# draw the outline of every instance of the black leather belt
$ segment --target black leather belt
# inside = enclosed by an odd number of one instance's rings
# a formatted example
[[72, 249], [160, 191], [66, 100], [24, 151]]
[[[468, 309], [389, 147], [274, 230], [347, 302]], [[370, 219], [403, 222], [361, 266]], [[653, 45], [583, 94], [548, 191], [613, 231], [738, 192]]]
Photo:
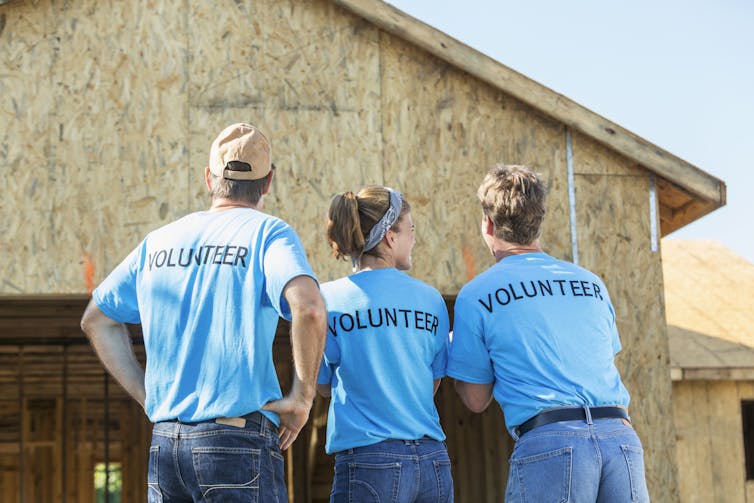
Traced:
[[252, 425], [255, 421], [258, 425], [265, 417], [259, 412], [257, 411], [238, 417], [223, 417], [201, 421], [191, 422], [182, 421], [178, 419], [172, 419], [164, 421], [166, 422], [179, 422], [184, 424], [193, 425], [209, 422], [225, 425], [229, 425], [242, 428], [248, 426], [251, 421]]
[[[556, 422], [576, 420], [586, 420], [586, 414], [584, 408], [580, 407], [553, 409], [543, 411], [516, 427], [516, 432], [519, 437], [535, 428]], [[624, 408], [611, 406], [603, 406], [601, 407], [590, 407], [589, 409], [592, 419], [621, 418], [630, 421], [630, 417]]]

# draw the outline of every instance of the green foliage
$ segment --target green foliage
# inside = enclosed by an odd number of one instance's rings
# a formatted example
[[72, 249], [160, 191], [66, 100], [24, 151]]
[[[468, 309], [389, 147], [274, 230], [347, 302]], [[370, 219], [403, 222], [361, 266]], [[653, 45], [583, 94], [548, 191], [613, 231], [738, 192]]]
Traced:
[[[105, 463], [99, 463], [95, 465], [94, 478], [94, 485], [95, 489], [96, 503], [104, 503], [107, 501], [110, 503], [120, 503], [122, 490], [122, 473], [120, 463], [109, 463], [109, 474]], [[106, 501], [106, 491], [108, 497]]]

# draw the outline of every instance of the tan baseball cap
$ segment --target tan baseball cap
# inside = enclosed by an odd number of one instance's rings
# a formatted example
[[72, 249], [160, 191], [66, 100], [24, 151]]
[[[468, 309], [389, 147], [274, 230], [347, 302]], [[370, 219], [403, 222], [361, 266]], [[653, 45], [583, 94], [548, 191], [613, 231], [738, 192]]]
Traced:
[[213, 142], [210, 150], [209, 167], [212, 174], [226, 179], [237, 180], [256, 180], [264, 177], [271, 171], [271, 147], [269, 141], [256, 127], [243, 123], [238, 123], [226, 127]]

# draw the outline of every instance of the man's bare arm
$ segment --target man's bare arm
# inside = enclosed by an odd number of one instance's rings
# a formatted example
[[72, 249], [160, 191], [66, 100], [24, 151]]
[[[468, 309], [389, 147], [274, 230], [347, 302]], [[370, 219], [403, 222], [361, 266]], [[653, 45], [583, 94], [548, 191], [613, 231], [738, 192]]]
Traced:
[[463, 402], [472, 412], [479, 413], [483, 412], [489, 405], [492, 400], [492, 393], [494, 382], [483, 384], [477, 384], [456, 380], [455, 387], [457, 393]]
[[323, 397], [328, 398], [331, 396], [331, 384], [329, 383], [327, 384], [317, 384], [317, 390], [319, 394]]
[[280, 414], [281, 424], [279, 435], [282, 449], [287, 449], [293, 442], [306, 422], [316, 393], [316, 381], [323, 353], [326, 336], [326, 316], [325, 305], [316, 282], [308, 276], [299, 276], [290, 281], [282, 293], [290, 307], [292, 316], [291, 331], [291, 342], [294, 366], [293, 382], [289, 393], [282, 399], [267, 403], [263, 409]]
[[145, 399], [144, 371], [136, 357], [127, 328], [124, 324], [113, 320], [104, 314], [98, 307], [94, 301], [90, 301], [83, 315], [81, 322], [81, 328], [88, 337], [93, 348], [107, 370], [124, 389], [144, 408]]

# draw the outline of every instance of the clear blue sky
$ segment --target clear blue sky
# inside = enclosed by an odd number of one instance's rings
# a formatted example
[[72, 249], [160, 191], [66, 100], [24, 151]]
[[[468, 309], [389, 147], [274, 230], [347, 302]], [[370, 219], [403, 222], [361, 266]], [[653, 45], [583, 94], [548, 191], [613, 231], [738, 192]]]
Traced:
[[727, 182], [728, 205], [668, 236], [681, 239], [709, 239], [717, 241], [754, 263], [754, 0], [634, 0], [630, 1], [564, 0], [387, 0], [394, 6], [573, 100]]

